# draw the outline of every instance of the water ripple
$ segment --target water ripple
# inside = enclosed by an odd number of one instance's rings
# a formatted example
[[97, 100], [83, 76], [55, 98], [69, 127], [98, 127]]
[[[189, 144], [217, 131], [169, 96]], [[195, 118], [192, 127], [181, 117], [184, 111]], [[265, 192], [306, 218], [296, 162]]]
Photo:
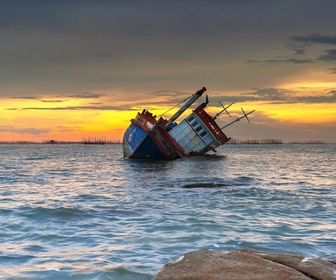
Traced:
[[0, 167], [0, 274], [7, 279], [150, 279], [163, 264], [190, 250], [205, 249], [225, 250], [251, 248], [273, 252], [297, 253], [312, 257], [327, 257], [336, 258], [336, 230], [335, 145], [274, 145], [228, 145], [218, 150], [220, 154], [169, 161], [135, 161], [122, 159], [121, 145], [84, 146], [79, 145], [0, 145], [0, 157], [3, 163]]

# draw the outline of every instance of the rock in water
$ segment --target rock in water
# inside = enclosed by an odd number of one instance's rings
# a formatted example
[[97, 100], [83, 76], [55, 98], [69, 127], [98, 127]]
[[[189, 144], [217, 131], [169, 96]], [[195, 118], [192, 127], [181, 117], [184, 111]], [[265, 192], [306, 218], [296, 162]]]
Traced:
[[183, 188], [214, 188], [222, 187], [226, 187], [230, 186], [226, 184], [214, 183], [196, 183], [192, 184], [188, 184], [183, 186]]
[[277, 280], [292, 279], [299, 280], [308, 279], [329, 280], [336, 279], [336, 262], [331, 260], [305, 258], [299, 255], [285, 254], [270, 254], [254, 250], [219, 251], [201, 250], [188, 253], [182, 257], [165, 265], [160, 271], [152, 280], [232, 280], [236, 279]]

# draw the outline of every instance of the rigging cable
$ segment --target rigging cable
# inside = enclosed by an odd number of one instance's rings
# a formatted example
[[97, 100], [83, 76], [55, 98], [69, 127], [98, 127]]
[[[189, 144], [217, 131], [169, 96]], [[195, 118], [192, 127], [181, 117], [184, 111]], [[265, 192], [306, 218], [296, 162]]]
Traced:
[[171, 108], [159, 116], [161, 117], [176, 107], [190, 98], [193, 94], [191, 94], [191, 95], [183, 100], [177, 104], [175, 105]]

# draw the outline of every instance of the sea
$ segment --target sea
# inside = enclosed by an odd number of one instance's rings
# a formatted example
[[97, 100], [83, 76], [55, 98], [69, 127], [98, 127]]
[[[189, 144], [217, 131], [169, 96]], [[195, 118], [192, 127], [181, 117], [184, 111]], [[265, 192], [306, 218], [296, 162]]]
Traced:
[[228, 144], [219, 148], [216, 154], [165, 161], [133, 160], [123, 158], [122, 144], [93, 145], [74, 144], [0, 144], [0, 279], [90, 279], [141, 280], [150, 279], [167, 263], [178, 258], [188, 252], [203, 249], [227, 251], [250, 248], [271, 253], [277, 252], [298, 254], [310, 258], [336, 258], [336, 144]]

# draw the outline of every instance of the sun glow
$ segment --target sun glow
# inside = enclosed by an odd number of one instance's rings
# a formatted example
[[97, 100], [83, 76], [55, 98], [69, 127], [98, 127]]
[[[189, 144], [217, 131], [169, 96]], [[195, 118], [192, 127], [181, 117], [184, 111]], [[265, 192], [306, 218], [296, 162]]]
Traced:
[[[153, 98], [149, 95], [139, 94], [139, 101], [131, 100], [126, 96], [124, 101], [120, 95], [114, 100], [114, 93], [102, 94], [98, 99], [86, 98], [56, 97], [22, 98], [2, 99], [0, 106], [0, 141], [44, 141], [53, 139], [59, 141], [79, 141], [90, 138], [101, 138], [118, 141], [122, 139], [124, 132], [129, 125], [131, 119], [144, 109], [148, 110], [159, 118], [164, 112], [164, 118], [169, 118], [180, 106], [168, 111], [176, 104], [169, 104], [169, 94], [162, 96], [153, 94]], [[332, 127], [336, 122], [336, 103], [316, 103], [292, 102], [296, 98], [318, 98], [332, 95], [332, 88], [320, 88], [325, 83], [317, 83], [308, 86], [303, 84], [291, 84], [294, 88], [285, 93], [287, 98], [278, 102], [270, 101], [250, 101], [235, 103], [229, 110], [233, 117], [242, 116], [240, 106], [247, 112], [255, 108], [256, 112], [250, 115], [251, 121], [260, 124], [269, 122], [273, 125], [278, 123], [284, 126], [294, 124], [321, 124]], [[210, 115], [214, 115], [222, 109], [216, 102], [212, 102], [210, 94], [210, 102], [207, 109]], [[190, 109], [180, 117], [184, 117], [191, 113]], [[193, 108], [200, 104], [194, 104]], [[260, 94], [257, 98], [263, 97]]]
[[336, 86], [336, 82], [332, 80], [333, 81], [316, 81], [310, 80], [312, 81], [303, 81], [290, 83], [286, 83], [281, 85], [282, 88], [294, 89], [298, 90], [302, 89], [306, 90], [307, 89], [314, 89], [314, 90], [318, 89], [318, 90], [331, 88], [335, 88]]
[[[102, 138], [113, 141], [120, 141], [126, 128], [129, 124], [131, 119], [135, 117], [136, 113], [143, 109], [126, 109], [125, 102], [114, 102], [112, 106], [105, 106], [101, 104], [111, 104], [110, 100], [102, 100], [98, 103], [88, 102], [87, 100], [58, 98], [21, 99], [3, 99], [0, 106], [0, 141], [44, 141], [52, 139], [59, 141], [79, 141], [90, 138]], [[166, 109], [157, 106], [152, 112], [158, 115], [163, 113]], [[121, 109], [113, 110], [113, 106]], [[121, 108], [125, 105], [125, 109]]]
[[275, 120], [282, 121], [288, 121], [300, 123], [331, 123], [336, 122], [336, 117], [335, 113], [336, 109], [336, 104], [328, 104], [324, 103], [320, 104], [310, 104], [296, 103], [294, 104], [255, 104], [251, 106], [256, 109], [257, 112], [261, 112], [268, 117]]

